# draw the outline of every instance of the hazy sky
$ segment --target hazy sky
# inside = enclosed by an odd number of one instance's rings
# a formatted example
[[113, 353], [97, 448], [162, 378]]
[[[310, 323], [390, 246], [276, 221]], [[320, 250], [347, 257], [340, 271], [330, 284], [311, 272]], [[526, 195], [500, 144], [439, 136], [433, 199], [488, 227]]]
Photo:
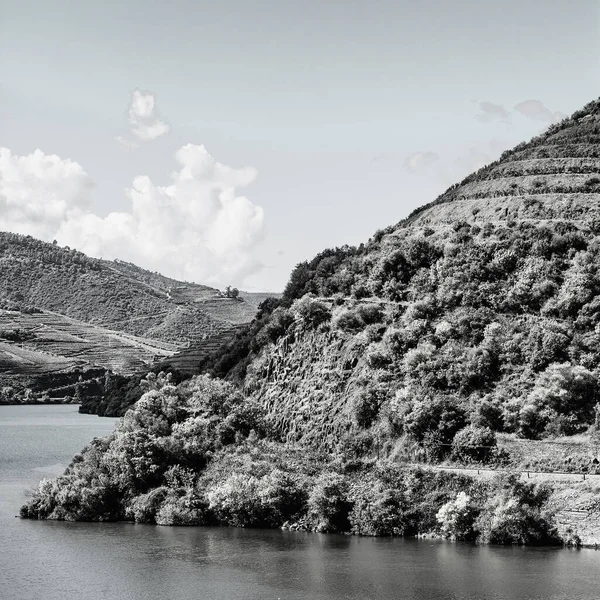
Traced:
[[322, 0], [120, 1], [3, 0], [0, 15], [0, 148], [0, 227], [53, 239], [105, 258], [122, 257], [174, 276], [222, 285], [233, 283], [248, 289], [281, 290], [293, 265], [327, 247], [367, 240], [377, 229], [392, 224], [466, 174], [600, 95], [600, 2], [596, 0], [359, 0]]

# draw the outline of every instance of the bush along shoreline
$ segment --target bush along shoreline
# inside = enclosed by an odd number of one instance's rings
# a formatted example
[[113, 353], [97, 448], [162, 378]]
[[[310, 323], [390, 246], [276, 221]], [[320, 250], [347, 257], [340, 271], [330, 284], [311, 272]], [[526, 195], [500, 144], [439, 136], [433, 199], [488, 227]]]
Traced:
[[167, 525], [222, 525], [240, 527], [263, 527], [375, 536], [433, 534], [453, 539], [502, 544], [562, 544], [547, 505], [550, 489], [521, 482], [516, 475], [501, 475], [485, 482], [464, 475], [403, 466], [392, 461], [356, 456], [343, 449], [331, 454], [283, 443], [270, 429], [259, 406], [229, 383], [203, 375], [176, 386], [163, 374], [144, 380], [145, 395], [121, 420], [112, 436], [94, 439], [57, 479], [44, 479], [20, 512], [22, 518], [79, 521], [129, 521]]

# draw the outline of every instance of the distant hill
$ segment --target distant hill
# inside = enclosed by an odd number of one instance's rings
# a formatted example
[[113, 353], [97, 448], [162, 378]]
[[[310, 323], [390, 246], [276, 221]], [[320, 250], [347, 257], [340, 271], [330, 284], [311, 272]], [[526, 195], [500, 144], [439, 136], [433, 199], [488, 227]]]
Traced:
[[196, 284], [179, 282], [121, 261], [107, 261], [91, 258], [78, 251], [43, 242], [30, 237], [0, 232], [0, 300], [11, 301], [19, 305], [26, 304], [60, 313], [88, 323], [95, 324], [140, 336], [171, 342], [192, 342], [228, 329], [231, 325], [251, 321], [256, 307], [242, 301], [222, 297], [219, 290]]
[[49, 311], [24, 312], [0, 309], [0, 403], [47, 401], [81, 401], [84, 394], [93, 399], [102, 393], [102, 381], [107, 371], [129, 375], [140, 371], [147, 372], [152, 362], [159, 358], [172, 356], [180, 345], [135, 336], [89, 324]]
[[[0, 402], [17, 393], [22, 398], [27, 389], [34, 390], [39, 397], [43, 390], [52, 394], [65, 381], [71, 381], [73, 372], [88, 372], [97, 378], [99, 372], [105, 370], [124, 375], [147, 371], [155, 361], [187, 348], [194, 349], [196, 343], [223, 335], [252, 320], [257, 308], [256, 301], [225, 297], [217, 288], [174, 280], [123, 261], [108, 261], [91, 258], [78, 251], [17, 234], [0, 232], [0, 386], [6, 388]], [[54, 373], [52, 383], [47, 376], [49, 372]]]

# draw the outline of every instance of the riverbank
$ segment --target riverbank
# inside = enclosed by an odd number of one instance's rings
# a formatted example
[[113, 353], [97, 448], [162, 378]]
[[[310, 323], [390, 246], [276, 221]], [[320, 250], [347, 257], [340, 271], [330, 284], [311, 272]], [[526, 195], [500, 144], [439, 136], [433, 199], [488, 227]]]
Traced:
[[[600, 473], [564, 473], [533, 471], [517, 471], [516, 474], [522, 482], [549, 487], [551, 491], [547, 504], [548, 512], [553, 515], [558, 533], [562, 540], [577, 539], [581, 547], [600, 549]], [[490, 481], [497, 477], [502, 471], [482, 466], [474, 467], [424, 465], [420, 467], [436, 472], [443, 472], [461, 474], [484, 481]], [[431, 536], [430, 532], [422, 535], [426, 537]]]
[[18, 406], [49, 405], [79, 405], [80, 401], [67, 397], [65, 398], [51, 398], [44, 400], [34, 399], [30, 400], [18, 401], [19, 400], [11, 401], [4, 401], [0, 402], [0, 406]]

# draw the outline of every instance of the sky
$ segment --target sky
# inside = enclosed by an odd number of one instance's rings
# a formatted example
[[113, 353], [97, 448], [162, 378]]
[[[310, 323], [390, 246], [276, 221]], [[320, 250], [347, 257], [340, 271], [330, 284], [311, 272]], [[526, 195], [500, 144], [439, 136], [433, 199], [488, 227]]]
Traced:
[[220, 0], [120, 1], [3, 0], [0, 7], [0, 229], [30, 234], [104, 258], [120, 258], [180, 279], [223, 287], [230, 284], [251, 291], [282, 291], [293, 266], [326, 248], [366, 241], [376, 230], [393, 224], [475, 169], [600, 96], [600, 0], [506, 0], [498, 3], [475, 0]]

